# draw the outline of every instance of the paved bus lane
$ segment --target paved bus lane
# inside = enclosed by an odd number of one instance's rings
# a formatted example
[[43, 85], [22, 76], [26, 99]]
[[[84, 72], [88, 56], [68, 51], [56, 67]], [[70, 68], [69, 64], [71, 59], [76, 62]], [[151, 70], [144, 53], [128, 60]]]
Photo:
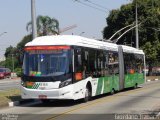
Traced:
[[[150, 114], [155, 112], [159, 112], [160, 106], [160, 81], [153, 81], [155, 82], [150, 82], [145, 84], [144, 86], [137, 89], [132, 89], [123, 91], [118, 93], [114, 95], [107, 95], [99, 97], [97, 97], [91, 101], [86, 103], [77, 102], [69, 101], [57, 101], [46, 104], [39, 103], [37, 104], [30, 105], [18, 106], [11, 108], [7, 108], [0, 110], [0, 113], [17, 114], [21, 114], [23, 115], [19, 115], [21, 119], [23, 116], [23, 120], [31, 120], [36, 118], [38, 120], [76, 120], [86, 120], [91, 120], [89, 119], [95, 120], [99, 119], [100, 120], [106, 119], [108, 116], [108, 120], [114, 118], [119, 116], [117, 115], [126, 115], [126, 113], [130, 115], [139, 115]], [[138, 116], [134, 116], [132, 117], [136, 117]]]
[[20, 89], [20, 78], [14, 79], [7, 78], [5, 79], [1, 79], [0, 82], [0, 91], [2, 91], [12, 89], [16, 89], [14, 88], [19, 89]]

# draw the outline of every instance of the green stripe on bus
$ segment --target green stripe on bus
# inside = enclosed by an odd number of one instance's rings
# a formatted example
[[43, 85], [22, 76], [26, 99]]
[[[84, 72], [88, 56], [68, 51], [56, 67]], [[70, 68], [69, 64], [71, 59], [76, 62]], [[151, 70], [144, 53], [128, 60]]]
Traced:
[[110, 86], [110, 82], [108, 77], [104, 77], [104, 86], [103, 93], [106, 93], [110, 91], [109, 84]]
[[135, 73], [133, 74], [126, 74], [125, 77], [125, 88], [133, 87], [136, 83], [139, 84], [145, 83], [144, 82], [144, 74], [142, 73]]
[[28, 85], [27, 88], [32, 88], [33, 86]]
[[103, 82], [103, 77], [102, 77], [98, 79], [98, 83], [97, 87], [96, 94], [97, 95], [101, 94]]
[[[102, 77], [98, 79], [98, 83], [96, 91], [96, 95], [100, 95], [102, 91], [102, 93], [107, 93], [111, 92], [111, 91], [113, 88], [118, 91], [119, 89], [119, 75], [117, 74], [118, 75], [108, 76]], [[103, 92], [102, 90], [103, 87]]]

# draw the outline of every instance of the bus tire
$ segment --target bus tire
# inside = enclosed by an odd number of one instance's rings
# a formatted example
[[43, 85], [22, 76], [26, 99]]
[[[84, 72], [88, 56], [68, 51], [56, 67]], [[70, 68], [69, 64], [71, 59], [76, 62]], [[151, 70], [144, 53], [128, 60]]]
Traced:
[[137, 89], [138, 88], [138, 84], [137, 83], [134, 85], [134, 89]]
[[111, 91], [111, 95], [115, 94], [115, 92], [114, 87]]
[[91, 88], [90, 90], [88, 86], [87, 85], [85, 92], [85, 96], [83, 100], [85, 102], [89, 102], [87, 101], [91, 100]]

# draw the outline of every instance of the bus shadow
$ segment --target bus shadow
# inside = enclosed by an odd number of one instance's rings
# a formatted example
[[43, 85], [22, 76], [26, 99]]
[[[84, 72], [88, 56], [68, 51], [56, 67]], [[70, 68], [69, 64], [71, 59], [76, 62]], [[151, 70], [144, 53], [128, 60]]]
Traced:
[[9, 101], [13, 101], [12, 102], [16, 101], [20, 101], [21, 100], [21, 96], [19, 95], [15, 95], [13, 96], [6, 96], [8, 100], [9, 98]]
[[27, 107], [68, 107], [76, 105], [82, 103], [81, 100], [73, 101], [75, 100], [53, 100], [42, 102], [40, 101], [42, 100], [38, 100], [35, 104], [29, 105], [24, 106]]
[[143, 87], [139, 86], [136, 88], [132, 87], [128, 88], [126, 88], [120, 91], [121, 92], [133, 91], [139, 89]]
[[[18, 106], [33, 107], [69, 107], [77, 105], [84, 104], [83, 100], [81, 99], [79, 100], [74, 100], [76, 101], [72, 100], [47, 100], [45, 101], [44, 99], [44, 102], [42, 102], [39, 100], [35, 102], [35, 105], [34, 103], [29, 105], [29, 104], [24, 105], [24, 104]], [[105, 93], [105, 94], [92, 97], [92, 100], [90, 101], [95, 101], [95, 100], [109, 96], [113, 95], [110, 93]], [[128, 89], [121, 90], [123, 91], [115, 92], [115, 94], [117, 93], [129, 91], [136, 90], [132, 88], [126, 88]], [[142, 87], [138, 87], [137, 89], [141, 88]]]
[[130, 91], [133, 91], [137, 89], [140, 89], [142, 87], [137, 87], [136, 89], [132, 87], [130, 88], [126, 88], [120, 91], [115, 91], [115, 93], [114, 94], [108, 93], [107, 93], [93, 97], [92, 100], [96, 100], [104, 97], [115, 95], [118, 93]]

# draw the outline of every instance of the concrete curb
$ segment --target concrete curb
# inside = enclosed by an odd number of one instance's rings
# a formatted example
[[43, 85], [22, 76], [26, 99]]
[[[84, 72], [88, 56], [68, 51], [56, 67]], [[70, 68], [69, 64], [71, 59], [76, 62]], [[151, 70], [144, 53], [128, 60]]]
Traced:
[[22, 78], [18, 77], [11, 77], [11, 80], [20, 80]]
[[8, 102], [8, 106], [11, 107], [17, 106], [29, 103], [34, 102], [35, 102], [35, 100], [29, 99], [25, 100], [23, 100], [11, 102]]
[[156, 115], [156, 119], [159, 120], [160, 118], [160, 112]]
[[150, 82], [152, 80], [147, 80], [145, 81]]
[[159, 79], [157, 77], [156, 79], [151, 80], [149, 79], [145, 81], [149, 82], [154, 81], [158, 81]]
[[8, 106], [11, 107], [19, 105], [21, 103], [19, 101], [15, 101], [13, 102], [8, 102]]

